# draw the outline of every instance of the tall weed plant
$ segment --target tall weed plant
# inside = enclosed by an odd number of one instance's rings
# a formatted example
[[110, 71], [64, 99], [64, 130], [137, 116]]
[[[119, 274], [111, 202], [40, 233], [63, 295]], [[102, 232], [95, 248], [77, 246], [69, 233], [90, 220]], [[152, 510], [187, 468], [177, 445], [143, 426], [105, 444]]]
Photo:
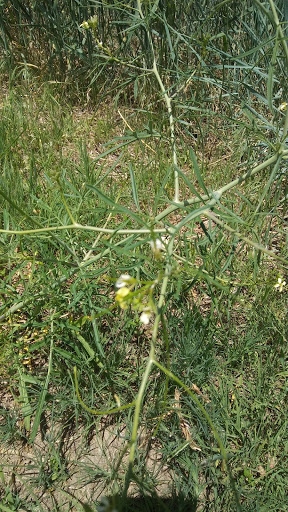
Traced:
[[[116, 154], [118, 165], [126, 166], [126, 185], [113, 179], [114, 165], [103, 175], [97, 176], [87, 168], [78, 181], [67, 170], [55, 168], [46, 174], [46, 181], [58, 197], [54, 205], [39, 204], [46, 212], [46, 224], [29, 213], [13, 198], [3, 179], [0, 192], [4, 206], [1, 232], [3, 243], [20, 239], [26, 253], [33, 240], [32, 266], [40, 265], [44, 239], [47, 260], [53, 262], [44, 288], [36, 280], [33, 290], [16, 302], [4, 304], [1, 321], [26, 308], [47, 309], [46, 295], [54, 294], [47, 320], [50, 334], [43, 333], [41, 340], [49, 340], [48, 363], [36, 403], [32, 406], [28, 387], [40, 384], [20, 372], [20, 397], [30, 444], [35, 441], [49, 393], [55, 356], [61, 357], [74, 371], [69, 376], [75, 398], [90, 417], [128, 414], [131, 424], [129, 439], [118, 457], [110, 477], [124, 500], [128, 498], [132, 483], [142, 486], [139, 440], [142, 420], [149, 424], [147, 397], [154, 386], [161, 394], [154, 397], [158, 420], [151, 435], [154, 439], [162, 430], [173, 392], [180, 417], [179, 392], [183, 397], [184, 415], [192, 417], [213, 453], [221, 466], [223, 488], [229, 487], [229, 510], [245, 510], [245, 497], [236, 469], [231, 462], [232, 442], [222, 420], [215, 413], [215, 408], [181, 371], [179, 361], [187, 350], [188, 367], [200, 367], [200, 357], [208, 330], [203, 317], [186, 326], [185, 314], [178, 317], [178, 308], [195, 291], [201, 300], [211, 300], [211, 316], [216, 315], [219, 323], [229, 325], [231, 306], [244, 286], [256, 290], [259, 283], [268, 282], [268, 288], [284, 291], [288, 249], [283, 242], [283, 229], [275, 251], [271, 226], [284, 209], [287, 199], [287, 138], [288, 124], [287, 93], [288, 48], [283, 6], [270, 0], [264, 4], [256, 0], [244, 6], [235, 1], [203, 2], [196, 7], [194, 2], [155, 1], [93, 2], [87, 10], [78, 3], [69, 11], [55, 3], [23, 5], [11, 2], [8, 22], [1, 28], [5, 51], [9, 52], [13, 41], [10, 30], [14, 23], [26, 19], [18, 44], [27, 50], [28, 42], [39, 46], [37, 66], [42, 67], [43, 51], [57, 56], [60, 71], [68, 68], [72, 58], [84, 62], [89, 74], [90, 86], [97, 82], [104, 84], [101, 95], [115, 94], [117, 107], [128, 98], [136, 113], [144, 113], [148, 122], [139, 129], [133, 129], [126, 120], [126, 133], [116, 138], [95, 161], [100, 163]], [[112, 371], [118, 391], [125, 389], [125, 404], [115, 391], [113, 400], [102, 383], [108, 406], [96, 409], [84, 400], [88, 388], [98, 391], [95, 381], [106, 378], [114, 357], [102, 342], [99, 323], [108, 324], [118, 318], [118, 341], [126, 349], [125, 337], [136, 327], [141, 330], [144, 344], [137, 376], [132, 367], [116, 372], [116, 359]], [[160, 144], [164, 145], [167, 155], [165, 174], [159, 171], [155, 160], [154, 197], [147, 202], [143, 188], [141, 170], [129, 157], [129, 148], [139, 147], [138, 158], [152, 160]], [[217, 129], [224, 139], [227, 129], [233, 150], [230, 163], [220, 154], [221, 172], [214, 176], [209, 170], [209, 146], [216, 143], [211, 130]], [[66, 313], [53, 290], [60, 288], [66, 294], [69, 282], [71, 286], [70, 308], [73, 313], [64, 321]], [[185, 333], [178, 358], [172, 353], [173, 337], [183, 322]], [[250, 272], [243, 277], [236, 260], [248, 261]], [[5, 136], [2, 151], [8, 169], [13, 167], [12, 155], [5, 151]], [[179, 466], [186, 446], [192, 445], [188, 435], [186, 445], [169, 456], [179, 456]], [[29, 197], [32, 203], [37, 200], [32, 176]], [[12, 225], [15, 210], [21, 217], [21, 228]], [[243, 478], [253, 486], [253, 476], [247, 467]], [[67, 344], [63, 349], [56, 341], [60, 331]], [[61, 12], [67, 21], [61, 26], [55, 22]], [[78, 349], [72, 354], [71, 337], [77, 339]], [[125, 477], [119, 470], [123, 460], [127, 462]], [[57, 257], [60, 249], [67, 262]], [[57, 475], [64, 472], [57, 462]], [[199, 382], [205, 373], [205, 366], [199, 374]], [[128, 189], [130, 193], [129, 204], [125, 197]], [[161, 379], [160, 389], [156, 385], [157, 377]], [[81, 208], [88, 200], [89, 209]], [[28, 66], [28, 55], [23, 55]]]

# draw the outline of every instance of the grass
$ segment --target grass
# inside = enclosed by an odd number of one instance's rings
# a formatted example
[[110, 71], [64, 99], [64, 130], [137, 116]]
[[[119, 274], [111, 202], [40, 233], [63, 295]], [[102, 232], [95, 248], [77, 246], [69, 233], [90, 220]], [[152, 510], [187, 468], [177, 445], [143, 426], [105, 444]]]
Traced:
[[[192, 38], [181, 32], [172, 11], [149, 11], [138, 2], [138, 20], [128, 8], [125, 29], [131, 47], [121, 47], [123, 10], [114, 5], [101, 25], [86, 34], [98, 47], [90, 73], [99, 73], [97, 87], [106, 87], [112, 68], [130, 59], [133, 52], [149, 66], [153, 63], [152, 42], [159, 67], [144, 75], [131, 68], [114, 77], [104, 101], [97, 103], [78, 89], [39, 74], [25, 64], [25, 76], [21, 78], [18, 66], [2, 86], [0, 141], [1, 174], [0, 181], [1, 228], [0, 235], [1, 286], [0, 317], [1, 419], [0, 510], [173, 510], [285, 511], [287, 507], [287, 319], [287, 289], [274, 288], [278, 280], [287, 281], [287, 190], [285, 133], [287, 122], [275, 89], [283, 82], [285, 46], [280, 52], [279, 28], [274, 13], [274, 40], [257, 31], [259, 46], [245, 57], [250, 13], [244, 13], [244, 35], [238, 38], [247, 68], [229, 66], [223, 56], [225, 44], [233, 54], [233, 39], [227, 27], [227, 39], [218, 33], [216, 16], [210, 27], [217, 37], [194, 30]], [[238, 19], [232, 8], [227, 13], [227, 26], [236, 31]], [[114, 49], [106, 64], [98, 41], [102, 29], [104, 48]], [[193, 54], [197, 73], [192, 75], [184, 64]], [[163, 249], [154, 252], [150, 244], [163, 234]], [[120, 274], [130, 275], [125, 288], [116, 288]], [[140, 321], [142, 311], [151, 318], [147, 326]], [[169, 52], [159, 43], [166, 33]], [[165, 80], [165, 100], [157, 89]], [[179, 177], [179, 201], [175, 199], [175, 184]], [[104, 32], [108, 17], [111, 23], [111, 33]], [[275, 69], [267, 71], [273, 53]], [[189, 85], [193, 84], [193, 97], [188, 98]], [[201, 15], [208, 22], [206, 6]], [[173, 87], [178, 89], [177, 101], [173, 95]]]
[[[27, 301], [26, 305], [4, 320], [1, 340], [3, 396], [1, 431], [3, 442], [21, 445], [25, 439], [29, 442], [37, 413], [41, 411], [41, 419], [35, 424], [46, 432], [40, 452], [32, 452], [30, 464], [38, 478], [22, 475], [21, 463], [16, 463], [14, 492], [10, 493], [9, 468], [3, 466], [2, 503], [16, 509], [35, 506], [38, 489], [60, 492], [72, 472], [80, 469], [61, 446], [67, 443], [67, 433], [80, 429], [82, 437], [78, 451], [85, 453], [90, 435], [102, 424], [81, 407], [74, 393], [73, 366], [77, 366], [81, 397], [89, 407], [105, 410], [115, 406], [115, 394], [122, 404], [132, 402], [145, 367], [150, 329], [143, 328], [133, 313], [128, 311], [107, 313], [94, 324], [84, 318], [114, 305], [113, 281], [122, 273], [130, 273], [139, 279], [152, 280], [163, 264], [154, 260], [148, 246], [130, 240], [128, 247], [113, 245], [107, 235], [98, 240], [97, 255], [108, 249], [107, 255], [80, 270], [76, 265], [91, 248], [96, 236], [75, 231], [24, 237], [2, 235], [2, 313], [19, 301]], [[223, 232], [215, 226], [196, 222], [178, 239], [176, 253], [188, 263], [178, 260], [171, 286], [169, 305], [165, 313], [168, 332], [171, 370], [191, 389], [196, 385], [212, 420], [225, 443], [231, 467], [241, 498], [243, 510], [267, 509], [284, 510], [286, 497], [287, 422], [285, 417], [287, 338], [285, 315], [287, 308], [286, 292], [279, 293], [273, 286], [277, 280], [279, 270], [269, 258], [261, 259], [255, 272], [255, 255], [251, 252], [232, 260], [230, 255], [240, 250], [239, 245], [223, 239]], [[105, 206], [83, 183], [95, 184], [114, 164], [114, 159], [94, 164], [99, 148], [99, 136], [104, 132], [103, 141], [118, 135], [121, 127], [98, 114], [61, 104], [61, 98], [55, 99], [55, 90], [49, 86], [27, 100], [24, 88], [10, 91], [3, 106], [6, 138], [13, 132], [15, 150], [5, 154], [3, 165], [15, 172], [3, 176], [2, 191], [17, 197], [17, 206], [2, 199], [3, 222], [9, 228], [69, 222], [59, 187], [52, 181], [56, 169], [65, 169], [62, 174], [64, 197], [77, 221], [98, 225], [105, 225]], [[233, 495], [217, 445], [197, 406], [181, 392], [181, 413], [189, 425], [189, 434], [181, 427], [175, 406], [175, 385], [169, 384], [154, 370], [142, 410], [142, 428], [146, 434], [135, 463], [140, 491], [153, 495], [162, 471], [144, 466], [145, 454], [149, 449], [161, 455], [160, 464], [169, 468], [168, 488], [181, 491], [183, 506], [206, 510], [233, 508]], [[149, 160], [150, 148], [141, 149], [147, 166], [142, 159], [142, 176], [138, 150], [124, 150], [119, 170], [103, 183], [107, 193], [133, 210], [133, 196], [123, 169], [128, 169], [131, 161], [138, 180], [142, 211], [150, 209], [150, 198], [144, 195], [143, 183], [152, 190], [161, 178], [157, 176], [151, 181]], [[106, 469], [105, 457], [90, 464], [85, 459], [80, 463], [83, 486], [98, 474], [101, 481], [100, 494], [121, 490], [124, 466], [113, 485], [113, 464]], [[131, 431], [131, 412], [125, 410], [109, 421], [114, 429], [126, 427], [125, 439]], [[255, 180], [246, 187], [246, 212], [252, 212], [261, 191]], [[283, 252], [282, 220], [275, 214], [272, 235]], [[47, 392], [43, 397], [51, 340], [53, 344], [51, 371]], [[166, 151], [155, 146], [160, 167], [165, 170]], [[129, 222], [112, 211], [111, 224], [127, 226]], [[159, 342], [158, 357], [166, 364], [168, 351]], [[219, 278], [208, 283], [202, 278], [215, 272], [215, 262]], [[59, 498], [62, 507], [73, 506], [66, 495]], [[51, 122], [53, 116], [62, 119], [57, 131]], [[36, 496], [24, 494], [27, 485], [35, 491]], [[201, 260], [201, 272], [189, 264]], [[164, 188], [160, 202], [168, 199]], [[190, 448], [189, 438], [199, 450]], [[278, 202], [274, 194], [270, 201]]]

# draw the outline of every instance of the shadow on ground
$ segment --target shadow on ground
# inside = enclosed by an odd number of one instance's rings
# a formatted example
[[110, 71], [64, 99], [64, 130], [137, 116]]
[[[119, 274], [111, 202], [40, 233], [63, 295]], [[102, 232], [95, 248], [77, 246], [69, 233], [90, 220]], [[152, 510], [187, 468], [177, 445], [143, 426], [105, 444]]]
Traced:
[[83, 509], [87, 512], [95, 512], [97, 509], [100, 512], [151, 512], [196, 512], [197, 506], [197, 500], [194, 498], [186, 498], [180, 494], [176, 497], [170, 498], [164, 498], [144, 496], [135, 498], [128, 498], [124, 501], [118, 496], [111, 496], [103, 498], [101, 504], [96, 507], [98, 508], [93, 508], [89, 505], [83, 503]]

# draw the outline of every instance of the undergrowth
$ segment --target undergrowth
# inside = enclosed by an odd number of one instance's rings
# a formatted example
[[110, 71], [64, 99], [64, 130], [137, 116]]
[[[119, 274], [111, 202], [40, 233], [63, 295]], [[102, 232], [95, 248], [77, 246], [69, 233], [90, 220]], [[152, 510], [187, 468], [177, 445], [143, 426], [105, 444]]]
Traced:
[[[56, 24], [57, 11], [51, 7], [45, 29], [41, 25], [45, 11], [24, 8], [25, 26], [9, 39], [10, 28], [19, 24], [16, 2], [5, 25], [2, 18], [2, 39], [7, 75], [3, 75], [0, 132], [0, 202], [1, 206], [0, 257], [1, 385], [0, 510], [190, 510], [283, 511], [287, 509], [287, 301], [287, 69], [288, 53], [280, 3], [266, 2], [243, 7], [233, 2], [206, 2], [196, 10], [184, 2], [182, 15], [175, 2], [141, 2], [122, 4], [99, 2], [69, 14], [66, 3]], [[22, 46], [27, 51], [28, 40], [30, 49], [24, 63], [14, 63]], [[60, 35], [60, 20], [74, 20]], [[44, 71], [44, 54], [54, 49]], [[80, 84], [71, 84], [81, 73], [86, 79]], [[226, 21], [220, 32], [218, 13]], [[80, 46], [71, 46], [76, 32]], [[46, 34], [40, 46], [37, 32]], [[37, 18], [37, 30], [30, 29]]]

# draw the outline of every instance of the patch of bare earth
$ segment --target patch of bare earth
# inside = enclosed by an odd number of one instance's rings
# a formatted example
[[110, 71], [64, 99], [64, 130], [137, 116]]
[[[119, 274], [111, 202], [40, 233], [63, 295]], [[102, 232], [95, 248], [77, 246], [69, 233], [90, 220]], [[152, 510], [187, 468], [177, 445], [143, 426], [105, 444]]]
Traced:
[[[105, 495], [113, 494], [118, 491], [112, 471], [117, 470], [117, 478], [123, 481], [128, 465], [128, 450], [123, 454], [129, 440], [130, 435], [125, 425], [107, 425], [103, 422], [96, 425], [87, 440], [87, 434], [80, 430], [65, 434], [61, 428], [58, 434], [55, 428], [48, 432], [44, 436], [39, 433], [32, 446], [19, 441], [9, 446], [0, 446], [1, 467], [5, 481], [9, 486], [10, 490], [28, 504], [34, 505], [33, 510], [37, 510], [37, 503], [41, 504], [41, 510], [49, 512], [57, 509], [73, 511], [76, 500], [90, 505]], [[145, 464], [146, 470], [157, 483], [155, 489], [159, 496], [167, 497], [171, 496], [173, 485], [173, 477], [167, 466], [163, 465], [163, 460], [156, 442], [147, 444], [147, 437], [143, 431], [139, 438], [139, 444], [145, 447]], [[137, 497], [139, 492], [135, 485], [131, 485], [129, 492], [130, 497]], [[61, 454], [61, 460], [56, 456], [56, 452]]]

